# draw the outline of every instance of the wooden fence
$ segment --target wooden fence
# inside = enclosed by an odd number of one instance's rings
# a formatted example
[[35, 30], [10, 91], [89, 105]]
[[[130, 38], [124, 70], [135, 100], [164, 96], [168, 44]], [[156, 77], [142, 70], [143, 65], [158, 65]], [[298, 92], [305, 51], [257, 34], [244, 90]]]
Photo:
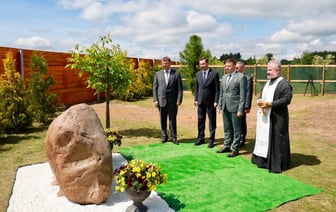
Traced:
[[[13, 52], [13, 56], [16, 61], [16, 69], [21, 75], [23, 79], [28, 79], [30, 76], [30, 67], [29, 67], [32, 54], [35, 53], [44, 57], [48, 64], [48, 71], [47, 75], [53, 77], [56, 82], [56, 84], [51, 88], [51, 92], [57, 94], [60, 104], [65, 104], [63, 105], [68, 106], [79, 103], [96, 101], [98, 97], [94, 94], [95, 90], [87, 88], [86, 82], [87, 76], [80, 78], [78, 76], [78, 71], [65, 68], [67, 62], [67, 58], [71, 56], [70, 53], [55, 52], [41, 51], [22, 49], [14, 48], [0, 47], [0, 58], [1, 56], [0, 74], [4, 73], [4, 66], [2, 61], [5, 59], [6, 55], [9, 51]], [[140, 58], [135, 58], [129, 57], [129, 60], [131, 60], [135, 68], [139, 67], [140, 62], [144, 62], [151, 66], [161, 64], [161, 60]], [[177, 62], [173, 62], [173, 64], [177, 65]]]

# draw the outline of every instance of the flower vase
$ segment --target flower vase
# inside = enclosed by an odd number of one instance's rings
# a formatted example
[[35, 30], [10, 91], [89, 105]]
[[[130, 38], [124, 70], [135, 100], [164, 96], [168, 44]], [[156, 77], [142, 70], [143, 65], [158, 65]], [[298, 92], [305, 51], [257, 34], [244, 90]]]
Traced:
[[126, 189], [126, 193], [128, 196], [133, 202], [133, 204], [127, 208], [126, 212], [146, 212], [148, 209], [148, 207], [144, 205], [143, 204], [142, 202], [149, 196], [151, 192], [146, 190], [139, 190], [139, 191], [132, 189]]

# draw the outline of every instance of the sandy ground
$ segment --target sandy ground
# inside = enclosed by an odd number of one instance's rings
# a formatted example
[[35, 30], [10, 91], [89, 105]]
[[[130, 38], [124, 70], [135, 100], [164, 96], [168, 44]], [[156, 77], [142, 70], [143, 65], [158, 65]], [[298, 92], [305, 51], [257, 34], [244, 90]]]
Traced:
[[[65, 197], [57, 197], [58, 187], [50, 184], [54, 179], [52, 172], [48, 163], [42, 163], [21, 167], [18, 169], [11, 197], [10, 196], [9, 206], [6, 212], [87, 212], [109, 212], [114, 211], [119, 212], [126, 211], [127, 207], [131, 205], [132, 201], [128, 199], [127, 195], [123, 192], [114, 193], [114, 181], [111, 189], [111, 193], [108, 199], [105, 203], [98, 205], [93, 204], [87, 205], [81, 205], [70, 201]], [[168, 206], [168, 204], [154, 191], [152, 191], [150, 196], [143, 202], [148, 208], [148, 212], [170, 212], [175, 211]], [[125, 163], [125, 159], [118, 153], [113, 153], [113, 168], [117, 168]]]
[[[328, 96], [320, 97], [312, 97], [308, 96], [304, 97], [304, 101], [298, 101], [294, 96], [290, 105], [289, 104], [290, 122], [289, 120], [290, 128], [290, 133], [299, 132], [316, 135], [318, 134], [328, 141], [336, 143], [335, 134], [336, 125], [335, 104], [335, 98], [328, 98]], [[151, 122], [159, 124], [159, 115], [157, 110], [154, 106], [150, 108], [138, 107], [140, 106], [125, 104], [116, 104], [112, 102], [110, 105], [110, 116], [111, 120], [115, 119], [126, 120], [134, 120], [141, 121], [146, 120], [147, 122]], [[196, 107], [183, 103], [179, 108], [177, 119], [178, 125], [188, 126], [197, 128], [197, 116]], [[251, 112], [247, 115], [248, 132], [254, 132], [256, 125], [256, 110], [257, 112], [256, 101], [257, 97], [255, 95], [253, 98], [252, 108]], [[105, 117], [105, 103], [100, 103], [91, 105], [100, 117]], [[222, 131], [223, 127], [222, 116], [218, 113], [217, 120], [217, 129]], [[300, 111], [310, 111], [309, 116], [300, 116]], [[328, 117], [328, 119], [323, 119], [320, 117]], [[319, 102], [315, 100], [319, 98]], [[253, 137], [255, 136], [251, 135], [249, 136]]]

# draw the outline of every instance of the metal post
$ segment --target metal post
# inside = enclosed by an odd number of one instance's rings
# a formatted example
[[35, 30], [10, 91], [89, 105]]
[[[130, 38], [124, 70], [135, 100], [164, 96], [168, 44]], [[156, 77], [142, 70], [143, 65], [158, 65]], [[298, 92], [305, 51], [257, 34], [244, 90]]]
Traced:
[[256, 86], [257, 80], [257, 67], [255, 63], [254, 68], [253, 73], [254, 71], [253, 76], [254, 74], [253, 79], [254, 83], [253, 81], [254, 93], [255, 97], [257, 94]]
[[19, 58], [20, 62], [19, 60], [20, 64], [20, 71], [21, 77], [24, 81], [24, 65], [23, 50], [21, 49], [19, 49], [19, 53], [20, 57]]

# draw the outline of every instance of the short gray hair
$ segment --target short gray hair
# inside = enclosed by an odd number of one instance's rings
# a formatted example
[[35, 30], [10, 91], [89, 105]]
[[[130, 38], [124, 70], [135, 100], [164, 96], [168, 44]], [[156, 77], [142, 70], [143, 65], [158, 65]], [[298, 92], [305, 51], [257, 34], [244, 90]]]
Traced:
[[272, 60], [268, 62], [268, 65], [274, 64], [277, 69], [281, 70], [281, 63], [276, 60]]
[[244, 65], [246, 64], [242, 61], [238, 61], [236, 64], [236, 65], [240, 65], [242, 67], [246, 66]]

